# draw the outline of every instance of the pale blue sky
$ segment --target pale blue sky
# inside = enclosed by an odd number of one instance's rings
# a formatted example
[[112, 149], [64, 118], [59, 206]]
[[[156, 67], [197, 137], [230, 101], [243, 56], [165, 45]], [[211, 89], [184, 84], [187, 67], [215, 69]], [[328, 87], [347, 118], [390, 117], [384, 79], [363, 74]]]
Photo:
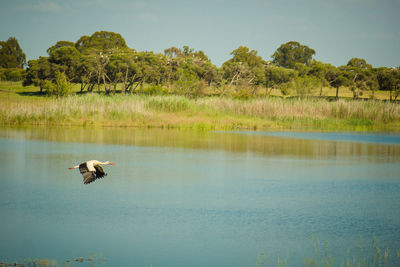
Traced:
[[400, 65], [400, 0], [220, 0], [201, 0], [197, 1], [167, 0], [31, 0], [0, 0], [0, 40], [5, 40], [15, 35], [29, 60], [46, 55], [46, 49], [60, 40], [76, 41], [83, 35], [91, 35], [94, 31], [106, 30], [120, 33], [125, 39], [129, 47], [142, 51], [162, 52], [166, 48], [173, 46], [181, 47], [186, 44], [197, 50], [202, 50], [209, 56], [213, 63], [219, 66], [231, 57], [230, 52], [242, 44], [257, 51], [267, 61], [282, 43], [295, 40], [316, 50], [315, 59], [337, 65], [345, 65], [351, 57], [362, 57], [375, 67]]

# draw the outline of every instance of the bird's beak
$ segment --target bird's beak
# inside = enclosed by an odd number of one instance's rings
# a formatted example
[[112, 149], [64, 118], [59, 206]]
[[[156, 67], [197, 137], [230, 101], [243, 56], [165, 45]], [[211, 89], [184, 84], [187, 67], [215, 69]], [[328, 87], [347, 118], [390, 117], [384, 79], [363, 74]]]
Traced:
[[68, 169], [73, 170], [74, 168], [73, 167], [69, 167]]
[[109, 163], [109, 164], [114, 165], [116, 165], [116, 163], [110, 162]]

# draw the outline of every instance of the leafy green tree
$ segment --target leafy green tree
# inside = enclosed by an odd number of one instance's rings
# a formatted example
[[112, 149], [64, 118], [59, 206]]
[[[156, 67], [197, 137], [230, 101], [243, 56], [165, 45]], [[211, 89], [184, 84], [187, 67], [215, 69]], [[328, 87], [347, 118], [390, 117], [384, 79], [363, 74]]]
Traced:
[[17, 40], [15, 37], [11, 37], [6, 41], [0, 41], [0, 67], [5, 68], [23, 68], [26, 62], [26, 57]]
[[330, 85], [331, 86], [335, 88], [336, 88], [336, 95], [335, 97], [337, 101], [339, 97], [339, 89], [341, 86], [345, 86], [349, 85], [350, 82], [346, 76], [346, 75], [345, 71], [341, 69], [331, 65], [329, 66], [328, 66], [325, 74], [325, 78]]
[[195, 97], [199, 95], [199, 92], [195, 89], [197, 89], [196, 86], [199, 80], [199, 79], [195, 72], [194, 72], [189, 69], [185, 69], [181, 68], [178, 70], [178, 74], [179, 78], [176, 82], [177, 89], [177, 93], [180, 94], [190, 97]]
[[356, 58], [352, 58], [346, 66], [339, 67], [343, 70], [348, 81], [348, 85], [353, 92], [353, 98], [356, 99], [361, 95], [362, 95], [364, 91], [372, 91], [374, 96], [374, 92], [378, 85], [376, 74], [373, 70], [371, 65], [367, 63], [365, 59]]
[[280, 46], [273, 55], [272, 58], [274, 63], [280, 66], [288, 68], [294, 68], [296, 63], [307, 64], [311, 60], [313, 55], [315, 54], [315, 50], [312, 49], [305, 45], [301, 45], [300, 43], [294, 41], [290, 41]]
[[66, 41], [58, 41], [56, 44], [47, 49], [47, 53], [50, 55], [51, 55], [53, 51], [63, 47], [75, 47], [75, 43], [74, 42]]
[[284, 95], [287, 94], [288, 83], [292, 82], [293, 81], [297, 78], [298, 74], [298, 72], [294, 70], [281, 67], [272, 65], [268, 65], [265, 67], [265, 71], [266, 83], [267, 93], [270, 94], [272, 88], [273, 89], [280, 89]]
[[390, 101], [393, 101], [393, 96], [394, 94], [394, 99], [395, 101], [400, 93], [400, 72], [399, 68], [389, 68], [383, 67], [376, 70], [377, 74], [377, 78], [380, 90], [386, 90], [390, 91]]
[[227, 82], [229, 86], [234, 85], [248, 86], [261, 85], [265, 85], [265, 80], [264, 65], [265, 63], [261, 57], [256, 54], [259, 53], [255, 50], [251, 50], [244, 46], [240, 46], [240, 47], [231, 52], [232, 58], [227, 61], [222, 65], [223, 77]]
[[36, 60], [32, 60], [28, 61], [28, 67], [26, 71], [26, 74], [23, 81], [23, 86], [27, 86], [32, 84], [36, 86], [39, 86], [41, 93], [43, 90], [43, 88], [45, 80], [51, 80], [55, 78], [55, 73], [58, 69], [57, 65], [50, 62], [48, 58], [49, 57], [38, 57], [40, 58]]
[[356, 68], [361, 69], [371, 69], [372, 67], [372, 65], [368, 64], [365, 59], [357, 58], [353, 58], [348, 61], [347, 66]]
[[108, 51], [114, 51], [123, 50], [128, 48], [124, 39], [120, 34], [112, 32], [104, 31], [94, 32], [91, 36], [83, 36], [75, 43], [75, 47], [82, 53], [89, 53], [94, 50], [97, 54], [99, 50], [103, 52]]
[[295, 90], [296, 94], [297, 94], [298, 98], [301, 98], [313, 95], [313, 94], [316, 89], [321, 87], [323, 83], [322, 80], [314, 76], [299, 76], [291, 82], [289, 84], [291, 89]]
[[77, 75], [78, 68], [81, 63], [82, 59], [80, 52], [73, 46], [60, 46], [62, 47], [47, 50], [50, 52], [49, 57], [49, 61], [54, 64], [58, 65], [59, 70], [63, 72], [67, 75], [68, 79], [74, 82], [79, 82], [79, 78]]
[[174, 81], [178, 81], [180, 74], [178, 74], [178, 70], [181, 68], [187, 69], [194, 72], [198, 77], [198, 79], [203, 80], [210, 86], [212, 82], [219, 83], [220, 81], [220, 76], [217, 67], [211, 63], [209, 59], [202, 50], [198, 51], [188, 46], [184, 46], [183, 49], [173, 47], [163, 50], [167, 60], [166, 79], [167, 83], [170, 84]]

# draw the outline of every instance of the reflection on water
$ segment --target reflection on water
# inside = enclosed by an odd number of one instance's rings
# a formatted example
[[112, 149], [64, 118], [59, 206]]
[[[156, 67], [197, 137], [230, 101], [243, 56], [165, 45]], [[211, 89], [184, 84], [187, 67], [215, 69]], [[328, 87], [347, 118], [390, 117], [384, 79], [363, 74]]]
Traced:
[[[80, 128], [28, 128], [21, 130], [7, 128], [0, 131], [0, 137], [40, 140], [45, 140], [61, 142], [71, 142], [105, 144], [113, 144], [152, 147], [167, 147], [212, 150], [221, 150], [231, 152], [250, 152], [259, 153], [265, 156], [290, 156], [317, 159], [326, 159], [330, 157], [343, 157], [364, 156], [385, 157], [385, 160], [395, 160], [400, 154], [400, 145], [388, 144], [378, 145], [373, 143], [353, 142], [342, 142], [343, 139], [356, 141], [364, 139], [362, 135], [344, 135], [347, 139], [343, 138], [343, 134], [291, 133], [274, 132], [249, 134], [249, 132], [200, 132], [156, 129], [116, 128], [96, 129], [78, 127]], [[380, 142], [387, 140], [396, 142], [400, 139], [399, 135], [382, 136], [381, 140], [375, 135], [372, 139], [370, 134], [365, 139]]]
[[[358, 256], [361, 236], [367, 248], [374, 233], [378, 236], [382, 245], [389, 245], [393, 254], [389, 266], [396, 266], [395, 252], [400, 246], [400, 145], [341, 141], [334, 138], [319, 140], [262, 135], [215, 132], [207, 133], [163, 130], [119, 128], [101, 129], [69, 128], [29, 128], [25, 129], [5, 128], [0, 130], [0, 261], [4, 259], [8, 262], [29, 258], [56, 259], [61, 266], [67, 260], [94, 255], [107, 258], [106, 266], [228, 266], [255, 266], [258, 254], [263, 250], [267, 256], [266, 266], [276, 266], [277, 258], [288, 259], [288, 266], [300, 266], [303, 258], [313, 257], [312, 234], [329, 243], [329, 253], [334, 259], [334, 266], [339, 266], [347, 254]], [[83, 185], [79, 170], [71, 171], [66, 168], [89, 159], [117, 161], [116, 166], [104, 166], [108, 176], [89, 185]]]

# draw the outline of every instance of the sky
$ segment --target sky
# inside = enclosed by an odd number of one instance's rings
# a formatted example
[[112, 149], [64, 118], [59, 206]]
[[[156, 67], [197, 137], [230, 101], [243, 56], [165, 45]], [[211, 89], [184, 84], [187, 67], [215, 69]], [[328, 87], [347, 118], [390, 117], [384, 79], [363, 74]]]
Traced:
[[203, 50], [215, 65], [219, 66], [232, 57], [230, 53], [241, 45], [257, 51], [262, 58], [268, 61], [280, 45], [290, 41], [296, 41], [315, 50], [315, 59], [338, 66], [346, 64], [353, 57], [363, 58], [375, 67], [385, 66], [390, 67], [400, 66], [400, 0], [200, 0], [196, 1], [186, 0], [38, 0], [0, 0], [0, 40], [6, 41], [11, 36], [16, 37], [28, 60], [47, 55], [46, 50], [60, 40], [76, 42], [80, 37], [102, 30], [120, 33], [125, 40], [128, 46], [139, 51], [152, 51], [159, 53], [172, 46], [181, 47], [187, 45], [196, 50]]

